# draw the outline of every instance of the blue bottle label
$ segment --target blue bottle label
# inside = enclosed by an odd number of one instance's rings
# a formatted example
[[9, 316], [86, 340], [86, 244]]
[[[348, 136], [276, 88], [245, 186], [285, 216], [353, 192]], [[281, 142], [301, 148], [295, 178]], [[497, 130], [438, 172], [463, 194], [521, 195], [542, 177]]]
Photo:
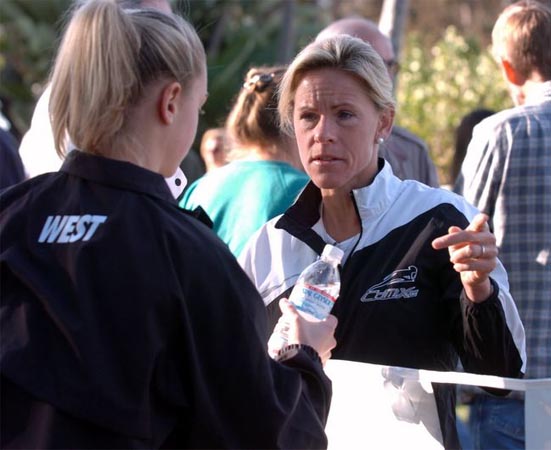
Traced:
[[336, 300], [336, 298], [332, 296], [327, 292], [315, 286], [306, 284], [305, 284], [295, 286], [290, 297], [290, 301], [295, 305], [298, 310], [307, 314], [319, 320], [324, 320], [330, 313]]

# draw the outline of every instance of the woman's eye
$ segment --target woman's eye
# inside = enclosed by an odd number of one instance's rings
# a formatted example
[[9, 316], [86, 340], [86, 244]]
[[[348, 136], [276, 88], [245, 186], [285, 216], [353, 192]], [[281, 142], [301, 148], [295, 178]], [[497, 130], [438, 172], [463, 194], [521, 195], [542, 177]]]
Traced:
[[339, 111], [338, 114], [338, 118], [341, 119], [347, 119], [353, 117], [353, 115], [351, 112], [347, 111]]
[[315, 115], [312, 113], [301, 113], [299, 117], [301, 119], [299, 120], [311, 121], [315, 120]]

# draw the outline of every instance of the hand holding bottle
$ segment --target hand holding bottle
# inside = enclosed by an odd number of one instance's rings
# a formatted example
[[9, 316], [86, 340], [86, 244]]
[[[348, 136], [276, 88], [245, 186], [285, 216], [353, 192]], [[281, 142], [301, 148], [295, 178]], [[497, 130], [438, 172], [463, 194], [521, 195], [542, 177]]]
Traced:
[[[280, 302], [280, 308], [284, 314], [276, 326], [268, 343], [269, 355], [275, 358], [279, 350], [288, 344], [300, 343], [310, 345], [316, 349], [324, 363], [331, 355], [331, 351], [337, 343], [333, 341], [329, 347], [314, 337], [314, 333], [323, 334], [321, 327], [315, 328], [315, 323], [324, 322], [330, 317], [329, 327], [333, 326], [333, 333], [336, 326], [336, 318], [329, 314], [340, 292], [340, 273], [338, 268], [343, 256], [343, 251], [337, 247], [327, 244], [324, 249], [319, 259], [305, 268], [298, 278], [288, 301]], [[300, 340], [305, 338], [303, 330], [310, 330], [311, 327], [312, 338], [319, 347]], [[296, 315], [300, 316], [303, 325], [299, 327], [290, 325], [289, 321], [297, 321]]]
[[[317, 351], [321, 359], [323, 364], [331, 357], [331, 351], [336, 345], [336, 341], [334, 337], [334, 332], [338, 322], [336, 317], [329, 314], [325, 320], [310, 320], [305, 316], [300, 314], [296, 307], [286, 299], [281, 299], [279, 303], [282, 314], [274, 329], [272, 336], [277, 337], [274, 339], [270, 339], [268, 349], [270, 356], [275, 357], [281, 348], [289, 344], [303, 344], [308, 345]], [[277, 339], [283, 335], [285, 339]]]

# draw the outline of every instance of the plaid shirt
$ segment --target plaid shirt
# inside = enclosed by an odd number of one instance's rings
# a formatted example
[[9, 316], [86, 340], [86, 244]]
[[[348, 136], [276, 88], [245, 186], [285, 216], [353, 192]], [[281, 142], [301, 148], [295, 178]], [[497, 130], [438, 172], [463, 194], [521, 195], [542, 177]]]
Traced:
[[503, 111], [488, 118], [475, 127], [462, 168], [456, 191], [463, 194], [468, 201], [490, 216], [499, 251], [499, 257], [508, 272], [511, 293], [516, 303], [526, 331], [527, 361], [526, 378], [536, 378], [551, 377], [551, 81], [546, 81], [528, 98], [524, 105]]

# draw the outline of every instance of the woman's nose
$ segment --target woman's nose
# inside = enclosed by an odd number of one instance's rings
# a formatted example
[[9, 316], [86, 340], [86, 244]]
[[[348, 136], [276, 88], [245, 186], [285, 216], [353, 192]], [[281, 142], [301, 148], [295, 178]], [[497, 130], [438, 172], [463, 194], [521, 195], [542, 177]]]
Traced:
[[333, 127], [330, 121], [326, 117], [321, 117], [316, 127], [314, 135], [314, 140], [319, 143], [334, 143], [335, 139]]

